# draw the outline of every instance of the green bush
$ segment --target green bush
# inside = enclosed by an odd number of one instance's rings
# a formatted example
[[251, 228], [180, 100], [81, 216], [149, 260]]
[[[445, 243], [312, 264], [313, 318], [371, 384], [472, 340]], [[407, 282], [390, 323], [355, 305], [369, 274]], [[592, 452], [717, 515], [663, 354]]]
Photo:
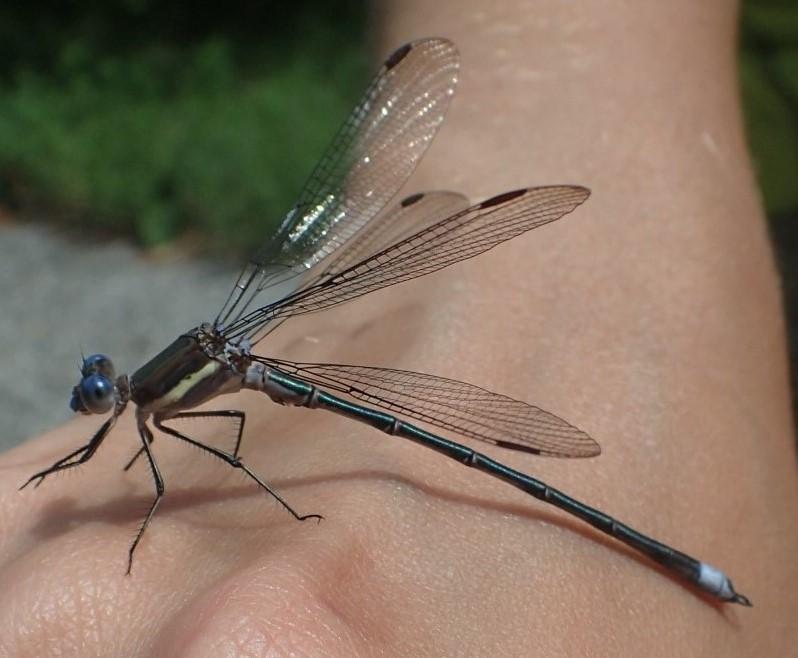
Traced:
[[[191, 230], [227, 251], [237, 252], [263, 240], [287, 210], [320, 153], [353, 102], [366, 76], [364, 0], [230, 3], [221, 14], [199, 4], [187, 12], [183, 4], [167, 0], [109, 0], [103, 3], [38, 1], [4, 6], [0, 31], [0, 203], [70, 225], [133, 236], [145, 246], [166, 242]], [[798, 213], [798, 5], [792, 0], [751, 0], [744, 5], [742, 75], [745, 108], [754, 159], [769, 212], [774, 216]]]
[[798, 5], [792, 0], [749, 0], [743, 6], [742, 51], [740, 70], [749, 141], [760, 184], [769, 214], [774, 217], [798, 215]]
[[2, 201], [26, 210], [41, 208], [61, 222], [135, 236], [144, 246], [168, 241], [190, 229], [232, 252], [264, 239], [289, 208], [306, 177], [353, 102], [365, 72], [359, 8], [355, 2], [348, 13], [357, 26], [354, 39], [343, 30], [331, 31], [323, 17], [305, 15], [295, 45], [289, 34], [275, 35], [271, 41], [240, 34], [201, 34], [185, 43], [149, 40], [132, 47], [109, 48], [85, 31], [69, 32], [48, 62], [16, 59], [13, 72], [6, 71], [0, 103], [0, 169]]

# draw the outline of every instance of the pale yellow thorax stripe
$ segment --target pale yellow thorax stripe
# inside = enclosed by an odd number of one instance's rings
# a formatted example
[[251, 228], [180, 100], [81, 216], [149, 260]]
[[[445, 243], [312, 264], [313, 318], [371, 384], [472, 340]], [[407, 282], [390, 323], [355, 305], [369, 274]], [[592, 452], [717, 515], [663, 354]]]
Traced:
[[214, 360], [210, 360], [201, 369], [188, 375], [184, 378], [164, 395], [156, 401], [154, 407], [158, 408], [170, 405], [180, 400], [187, 392], [201, 381], [215, 375], [221, 367], [220, 363]]

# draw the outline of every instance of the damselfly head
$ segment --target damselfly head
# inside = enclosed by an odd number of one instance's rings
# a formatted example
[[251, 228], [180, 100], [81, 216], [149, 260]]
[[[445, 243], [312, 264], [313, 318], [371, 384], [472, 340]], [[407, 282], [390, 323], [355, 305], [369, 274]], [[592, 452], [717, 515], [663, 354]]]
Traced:
[[100, 354], [95, 354], [84, 358], [80, 369], [82, 377], [78, 385], [73, 388], [70, 406], [73, 411], [85, 414], [101, 414], [110, 411], [117, 399], [114, 382], [115, 373], [113, 364], [107, 356]]
[[100, 374], [110, 379], [114, 379], [115, 375], [115, 370], [112, 361], [106, 355], [100, 354], [94, 354], [84, 358], [81, 367], [81, 374], [86, 377], [92, 374]]

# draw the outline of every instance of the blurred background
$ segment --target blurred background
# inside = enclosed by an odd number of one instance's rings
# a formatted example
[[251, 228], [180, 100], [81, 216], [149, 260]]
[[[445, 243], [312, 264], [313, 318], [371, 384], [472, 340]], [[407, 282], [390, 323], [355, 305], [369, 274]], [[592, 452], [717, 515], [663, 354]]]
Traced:
[[[197, 323], [232, 284], [236, 262], [267, 235], [289, 207], [313, 165], [372, 73], [368, 48], [368, 3], [364, 0], [306, 0], [300, 3], [234, 2], [222, 12], [196, 4], [188, 14], [182, 2], [145, 0], [77, 1], [33, 0], [27, 3], [8, 3], [0, 9], [0, 345], [0, 450], [67, 419], [69, 391], [76, 382], [81, 349], [112, 354], [121, 371], [133, 368], [167, 344], [178, 332]], [[748, 0], [742, 8], [740, 76], [750, 142], [782, 270], [791, 326], [798, 320], [798, 4], [795, 0]], [[792, 339], [791, 359], [795, 367], [798, 348]]]

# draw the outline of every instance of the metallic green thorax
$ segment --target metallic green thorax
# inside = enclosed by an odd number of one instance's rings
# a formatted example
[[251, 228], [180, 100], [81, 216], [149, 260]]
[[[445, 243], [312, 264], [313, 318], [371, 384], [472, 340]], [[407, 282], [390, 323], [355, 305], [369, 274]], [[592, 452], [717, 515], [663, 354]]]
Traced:
[[139, 407], [151, 412], [159, 411], [167, 413], [171, 410], [178, 411], [193, 407], [221, 393], [240, 390], [240, 383], [236, 384], [236, 374], [222, 361], [215, 359], [208, 355], [198, 341], [196, 330], [177, 338], [174, 342], [144, 365], [131, 376], [131, 398]]

